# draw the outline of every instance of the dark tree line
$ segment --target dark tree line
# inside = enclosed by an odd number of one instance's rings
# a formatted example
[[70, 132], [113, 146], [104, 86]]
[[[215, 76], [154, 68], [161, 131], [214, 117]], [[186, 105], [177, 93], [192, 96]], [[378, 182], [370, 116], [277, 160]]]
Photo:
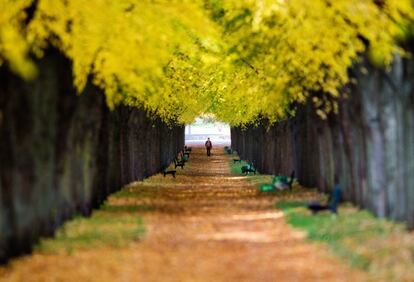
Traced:
[[239, 128], [232, 128], [232, 147], [238, 151], [242, 158], [256, 161], [258, 169], [263, 172], [276, 174], [280, 173], [288, 175], [295, 170], [300, 182], [305, 186], [316, 187], [326, 192], [333, 188], [335, 174], [337, 175], [344, 190], [345, 199], [354, 202], [359, 206], [371, 210], [378, 216], [407, 221], [410, 227], [414, 229], [414, 64], [412, 60], [396, 58], [389, 72], [373, 68], [366, 60], [352, 70], [352, 76], [358, 83], [348, 85], [349, 98], [344, 93], [340, 100], [339, 114], [329, 116], [327, 120], [321, 120], [315, 113], [314, 105], [310, 102], [298, 107], [296, 116], [290, 119], [276, 124], [268, 128], [264, 121], [258, 128], [253, 126], [243, 130]]
[[102, 91], [91, 84], [78, 96], [74, 88], [70, 61], [55, 50], [49, 50], [44, 58], [38, 62], [39, 76], [34, 82], [25, 82], [11, 73], [3, 66], [0, 70], [0, 261], [5, 261], [8, 257], [30, 251], [32, 245], [42, 236], [52, 235], [55, 229], [67, 219], [78, 213], [89, 215], [92, 209], [99, 206], [109, 194], [119, 189], [124, 185], [133, 181], [142, 179], [159, 171], [171, 161], [184, 144], [184, 127], [170, 128], [160, 120], [149, 118], [142, 109], [120, 106], [111, 112], [108, 108]]

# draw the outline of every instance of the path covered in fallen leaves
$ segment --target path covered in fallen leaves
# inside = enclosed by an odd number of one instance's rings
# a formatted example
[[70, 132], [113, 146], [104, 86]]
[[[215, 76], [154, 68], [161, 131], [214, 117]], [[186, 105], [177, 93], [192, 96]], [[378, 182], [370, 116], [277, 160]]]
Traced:
[[156, 175], [145, 181], [133, 184], [126, 188], [127, 197], [110, 197], [108, 201], [113, 205], [144, 207], [139, 209], [130, 209], [139, 214], [143, 219], [146, 231], [144, 237], [121, 248], [105, 247], [87, 249], [68, 254], [35, 254], [15, 260], [0, 273], [6, 281], [323, 281], [365, 281], [363, 274], [351, 269], [342, 262], [332, 256], [323, 245], [306, 242], [303, 233], [293, 229], [287, 225], [282, 213], [275, 208], [276, 196], [259, 194], [255, 186], [246, 181], [245, 177], [231, 175], [229, 165], [230, 157], [224, 154], [223, 148], [216, 148], [210, 158], [205, 156], [203, 148], [193, 148], [188, 165], [182, 170], [178, 168], [177, 178]]

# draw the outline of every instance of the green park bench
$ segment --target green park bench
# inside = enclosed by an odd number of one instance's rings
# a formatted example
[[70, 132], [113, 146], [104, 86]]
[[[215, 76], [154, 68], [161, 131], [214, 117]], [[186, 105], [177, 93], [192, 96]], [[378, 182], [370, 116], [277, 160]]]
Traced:
[[187, 162], [189, 160], [190, 154], [190, 153], [185, 151], [185, 149], [182, 149], [179, 153], [180, 159], [184, 161], [185, 162]]
[[290, 177], [282, 175], [278, 175], [273, 178], [272, 184], [264, 184], [260, 185], [260, 191], [265, 192], [280, 190], [280, 191], [289, 189], [290, 190], [291, 190], [295, 175], [295, 171], [292, 171]]
[[311, 214], [316, 214], [321, 211], [327, 210], [332, 212], [336, 214], [337, 212], [337, 208], [339, 204], [341, 199], [341, 195], [342, 191], [339, 184], [337, 184], [331, 194], [326, 205], [319, 202], [313, 202], [309, 203], [307, 207], [313, 213]]
[[241, 167], [241, 172], [246, 175], [250, 173], [251, 172], [255, 174], [256, 174], [256, 170], [257, 171], [253, 164], [254, 163], [248, 163], [250, 164]]

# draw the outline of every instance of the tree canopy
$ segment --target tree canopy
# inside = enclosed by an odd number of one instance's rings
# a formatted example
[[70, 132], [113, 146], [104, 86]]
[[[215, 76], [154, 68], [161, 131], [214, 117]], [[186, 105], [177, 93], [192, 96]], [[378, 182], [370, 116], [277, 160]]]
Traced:
[[104, 90], [108, 106], [112, 108], [119, 104], [138, 106], [170, 123], [189, 123], [202, 113], [209, 113], [232, 125], [242, 125], [264, 117], [273, 123], [294, 113], [293, 103], [302, 103], [313, 93], [323, 93], [313, 98], [314, 103], [322, 105], [318, 111], [321, 116], [336, 109], [336, 99], [342, 86], [350, 82], [348, 71], [358, 60], [362, 54], [367, 54], [373, 65], [387, 69], [396, 54], [410, 56], [399, 46], [413, 35], [414, 4], [412, 0], [182, 0], [18, 0], [0, 0], [0, 66], [5, 63], [14, 72], [26, 79], [35, 79], [37, 70], [31, 58], [43, 56], [49, 46], [57, 48], [73, 62], [74, 86], [81, 92], [88, 80]]

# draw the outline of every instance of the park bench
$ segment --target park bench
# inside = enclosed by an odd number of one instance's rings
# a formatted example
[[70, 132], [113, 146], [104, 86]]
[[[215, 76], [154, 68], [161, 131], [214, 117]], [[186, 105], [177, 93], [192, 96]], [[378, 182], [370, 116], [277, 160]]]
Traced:
[[183, 169], [185, 164], [185, 161], [181, 159], [182, 160], [178, 160], [177, 158], [174, 158], [173, 162], [174, 161], [175, 168], [180, 167]]
[[293, 170], [290, 176], [291, 177], [283, 176], [275, 176], [273, 180], [273, 185], [276, 189], [280, 190], [284, 190], [288, 189], [291, 190], [292, 188], [293, 180], [294, 182], [295, 171]]
[[279, 175], [275, 176], [271, 184], [264, 184], [260, 185], [260, 191], [264, 192], [268, 192], [278, 190], [284, 190], [288, 189], [290, 190], [292, 189], [292, 185], [294, 181], [295, 171], [292, 171], [290, 177]]
[[166, 177], [166, 175], [171, 174], [175, 179], [176, 177], [176, 170], [170, 170], [164, 169], [163, 172], [164, 177]]
[[311, 214], [316, 214], [321, 211], [328, 210], [332, 212], [333, 213], [337, 213], [337, 208], [341, 198], [341, 189], [339, 184], [337, 184], [331, 194], [328, 200], [328, 204], [322, 204], [319, 202], [312, 202], [308, 204], [308, 209], [313, 213]]
[[181, 152], [180, 155], [181, 160], [185, 162], [187, 162], [189, 159], [190, 154], [188, 153]]
[[187, 162], [189, 159], [190, 154], [189, 152], [185, 152], [184, 148], [183, 150], [180, 151], [179, 154], [181, 160], [185, 162]]
[[241, 167], [242, 174], [243, 172], [246, 175], [251, 172], [254, 172], [252, 173], [256, 174], [256, 169], [253, 164], [254, 163], [249, 163], [248, 165], [244, 166]]
[[232, 154], [233, 152], [232, 148], [227, 146], [225, 146], [224, 149], [227, 154]]

